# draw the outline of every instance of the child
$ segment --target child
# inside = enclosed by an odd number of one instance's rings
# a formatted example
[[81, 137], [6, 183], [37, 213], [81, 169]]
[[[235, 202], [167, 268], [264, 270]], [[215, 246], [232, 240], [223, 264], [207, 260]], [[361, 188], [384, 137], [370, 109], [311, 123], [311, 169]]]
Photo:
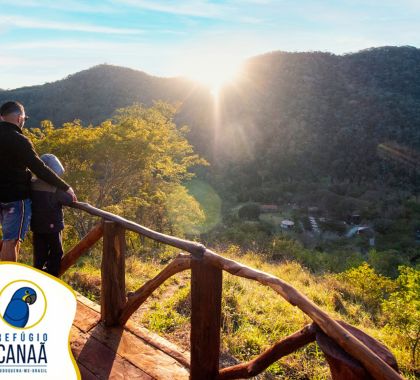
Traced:
[[[68, 193], [56, 188], [37, 178], [33, 178], [31, 185], [32, 210], [31, 229], [33, 233], [34, 267], [43, 270], [52, 275], [58, 277], [60, 269], [61, 259], [63, 254], [62, 241], [62, 231], [64, 228], [64, 222], [62, 206], [71, 204], [73, 200], [72, 196]], [[43, 162], [60, 177], [64, 172], [64, 168], [58, 158], [52, 154], [45, 154], [40, 157]]]

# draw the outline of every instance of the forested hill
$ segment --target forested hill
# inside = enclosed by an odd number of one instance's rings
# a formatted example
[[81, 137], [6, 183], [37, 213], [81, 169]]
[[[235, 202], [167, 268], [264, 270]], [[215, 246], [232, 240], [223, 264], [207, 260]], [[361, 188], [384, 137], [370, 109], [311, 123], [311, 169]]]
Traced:
[[192, 82], [176, 78], [163, 78], [151, 76], [143, 72], [127, 68], [102, 64], [69, 76], [62, 80], [37, 86], [27, 87], [6, 91], [0, 93], [0, 100], [18, 100], [24, 104], [31, 119], [29, 126], [34, 127], [39, 126], [40, 121], [47, 119], [52, 121], [56, 126], [60, 126], [65, 122], [79, 119], [86, 124], [98, 124], [111, 116], [117, 108], [125, 107], [136, 102], [149, 106], [153, 104], [153, 100], [162, 100], [173, 103], [182, 101], [187, 91], [193, 86]]
[[420, 145], [420, 50], [412, 47], [382, 47], [341, 56], [324, 53], [291, 53], [275, 52], [250, 59], [247, 63], [241, 82], [228, 88], [222, 96], [221, 107], [218, 111], [221, 123], [214, 123], [217, 134], [215, 147], [219, 158], [239, 158], [239, 162], [250, 161], [245, 167], [245, 187], [248, 178], [255, 182], [287, 177], [316, 178], [327, 176], [335, 180], [368, 181], [372, 179], [398, 181], [417, 168]]
[[381, 47], [340, 56], [327, 53], [296, 53], [274, 52], [252, 58], [245, 62], [243, 72], [238, 80], [224, 88], [217, 103], [205, 89], [181, 78], [156, 78], [141, 72], [114, 66], [102, 65], [80, 72], [60, 81], [43, 85], [1, 92], [0, 101], [16, 98], [25, 104], [35, 127], [41, 119], [51, 119], [55, 125], [78, 118], [85, 123], [97, 123], [112, 115], [115, 109], [137, 102], [149, 105], [156, 99], [182, 103], [177, 122], [191, 126], [190, 139], [197, 149], [213, 163], [219, 158], [226, 168], [226, 162], [239, 163], [244, 175], [244, 185], [249, 180], [255, 184], [271, 178], [296, 177], [315, 178], [327, 176], [334, 180], [366, 181], [371, 179], [378, 180], [385, 178], [400, 182], [400, 176], [410, 177], [417, 161], [416, 151], [420, 150], [420, 50], [413, 47]]

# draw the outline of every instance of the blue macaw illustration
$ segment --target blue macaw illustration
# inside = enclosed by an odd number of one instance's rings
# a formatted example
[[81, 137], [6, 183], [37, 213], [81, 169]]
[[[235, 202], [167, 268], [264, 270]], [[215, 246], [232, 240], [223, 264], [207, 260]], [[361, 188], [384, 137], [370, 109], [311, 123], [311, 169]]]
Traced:
[[15, 292], [12, 297], [4, 313], [3, 318], [6, 322], [13, 326], [20, 328], [25, 327], [28, 321], [29, 317], [29, 306], [36, 302], [37, 296], [35, 290], [29, 287], [22, 287]]

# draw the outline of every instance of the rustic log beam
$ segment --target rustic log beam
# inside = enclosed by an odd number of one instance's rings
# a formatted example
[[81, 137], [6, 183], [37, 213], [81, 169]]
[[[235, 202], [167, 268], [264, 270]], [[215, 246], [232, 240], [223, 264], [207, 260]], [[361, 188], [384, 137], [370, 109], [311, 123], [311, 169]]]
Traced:
[[103, 252], [101, 270], [101, 318], [106, 326], [110, 326], [119, 325], [119, 317], [126, 303], [125, 288], [125, 257], [126, 249], [125, 232], [124, 228], [112, 221], [104, 221]]
[[316, 328], [315, 324], [311, 324], [304, 327], [304, 328], [280, 341], [249, 362], [221, 369], [217, 378], [217, 380], [227, 380], [247, 378], [253, 377], [259, 374], [272, 364], [281, 358], [314, 341], [315, 339]]
[[191, 259], [191, 335], [190, 339], [191, 343], [190, 380], [214, 380], [219, 372], [220, 338], [221, 314], [222, 278], [222, 270], [207, 263], [200, 259]]
[[[339, 380], [343, 379], [350, 380], [371, 380], [372, 378], [366, 369], [362, 365], [361, 363], [346, 352], [332, 339], [326, 335], [323, 331], [316, 327], [316, 340], [327, 359], [330, 368], [331, 374], [333, 380]], [[398, 366], [395, 358], [391, 352], [382, 344], [362, 331], [342, 321], [336, 321], [342, 326], [351, 333], [373, 351], [388, 364], [398, 372]]]
[[402, 380], [403, 378], [377, 355], [316, 305], [309, 299], [286, 282], [276, 277], [246, 266], [237, 262], [218, 255], [210, 250], [206, 249], [202, 260], [207, 263], [224, 270], [234, 275], [255, 280], [270, 287], [285, 298], [288, 302], [302, 310], [306, 314], [330, 337], [341, 347], [348, 353], [356, 359], [360, 361], [363, 365], [375, 379], [382, 380]]
[[126, 305], [123, 310], [119, 319], [121, 325], [125, 324], [131, 316], [150, 295], [163, 283], [169, 278], [175, 274], [185, 270], [191, 268], [191, 255], [180, 254], [155, 277], [148, 281], [133, 294], [129, 296]]
[[119, 216], [94, 207], [87, 203], [75, 202], [70, 207], [82, 210], [88, 213], [117, 223], [126, 229], [138, 233], [158, 242], [173, 246], [182, 250], [187, 251], [198, 257], [202, 256], [206, 248], [202, 244], [178, 238], [157, 232]]
[[103, 235], [103, 226], [102, 222], [101, 222], [94, 226], [92, 230], [76, 245], [62, 258], [61, 262], [61, 266], [59, 276], [62, 276], [71, 266], [75, 264], [77, 260], [93, 246]]
[[[159, 233], [133, 222], [105, 211], [96, 208], [86, 203], [75, 202], [71, 207], [83, 210], [89, 213], [117, 223], [121, 226], [129, 230], [136, 232], [159, 242], [173, 246], [192, 253], [194, 257], [202, 259], [203, 264], [209, 264], [220, 270], [225, 270], [232, 274], [243, 277], [255, 280], [270, 287], [285, 298], [289, 302], [293, 305], [298, 307], [306, 314], [321, 328], [324, 333], [330, 337], [351, 356], [360, 361], [363, 365], [375, 379], [385, 380], [404, 379], [371, 350], [335, 321], [326, 313], [319, 308], [310, 300], [287, 283], [274, 276], [251, 268], [229, 259], [227, 259], [207, 249], [201, 244]], [[119, 313], [123, 310], [120, 308]]]

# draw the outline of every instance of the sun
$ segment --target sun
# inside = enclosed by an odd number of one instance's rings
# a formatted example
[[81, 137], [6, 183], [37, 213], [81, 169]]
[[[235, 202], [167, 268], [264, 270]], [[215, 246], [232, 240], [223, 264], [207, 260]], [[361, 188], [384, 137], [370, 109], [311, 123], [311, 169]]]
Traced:
[[209, 88], [210, 93], [214, 96], [218, 96], [220, 90], [224, 85], [235, 82], [240, 75], [240, 65], [230, 60], [224, 59], [210, 59], [206, 60], [202, 60], [191, 66], [186, 74], [187, 77]]

